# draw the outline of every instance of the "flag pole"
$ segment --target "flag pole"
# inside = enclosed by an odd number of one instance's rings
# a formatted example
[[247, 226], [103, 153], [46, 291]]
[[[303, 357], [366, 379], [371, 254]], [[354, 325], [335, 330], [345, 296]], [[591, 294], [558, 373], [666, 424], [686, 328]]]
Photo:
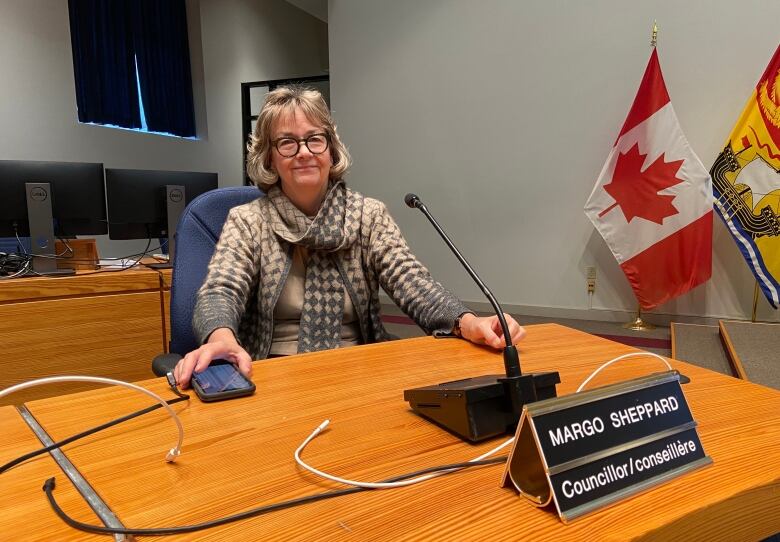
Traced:
[[641, 316], [641, 305], [638, 304], [636, 316], [634, 320], [623, 324], [622, 326], [624, 329], [628, 329], [636, 331], [642, 331], [655, 329], [655, 325], [644, 321]]
[[[641, 331], [655, 329], [654, 325], [644, 321], [641, 316], [641, 304], [638, 303], [637, 308], [636, 316], [634, 320], [623, 324], [623, 328], [637, 331]], [[657, 44], [658, 30], [657, 20], [654, 19], [651, 36], [651, 47], [655, 48]]]
[[756, 279], [754, 290], [753, 303], [751, 321], [752, 323], [756, 323], [757, 307], [759, 296], [759, 285]]
[[657, 44], [658, 28], [657, 24], [657, 20], [654, 20], [651, 37], [651, 47], [655, 48]]

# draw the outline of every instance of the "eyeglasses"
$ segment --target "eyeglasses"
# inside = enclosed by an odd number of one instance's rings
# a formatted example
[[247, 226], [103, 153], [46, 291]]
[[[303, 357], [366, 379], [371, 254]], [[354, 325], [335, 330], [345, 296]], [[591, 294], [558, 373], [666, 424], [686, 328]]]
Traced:
[[327, 134], [323, 133], [316, 133], [300, 139], [289, 137], [283, 137], [271, 142], [282, 157], [293, 157], [297, 155], [300, 149], [302, 142], [312, 154], [321, 154], [327, 150], [329, 143]]

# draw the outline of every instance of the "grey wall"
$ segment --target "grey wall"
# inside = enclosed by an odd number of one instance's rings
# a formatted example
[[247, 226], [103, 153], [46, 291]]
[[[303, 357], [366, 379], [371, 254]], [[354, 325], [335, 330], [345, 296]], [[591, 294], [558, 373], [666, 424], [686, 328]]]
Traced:
[[[188, 7], [195, 101], [199, 140], [195, 141], [80, 124], [77, 120], [67, 4], [65, 0], [0, 0], [0, 73], [4, 74], [0, 94], [0, 159], [17, 159], [103, 162], [106, 167], [210, 171], [218, 172], [222, 186], [242, 183], [242, 152], [240, 82], [323, 74], [327, 69], [327, 25], [282, 0], [188, 0]], [[99, 238], [100, 256], [120, 256], [145, 245], [134, 242], [117, 242]]]
[[[586, 1], [442, 0], [381, 2], [377, 0], [329, 0], [329, 42], [332, 103], [340, 131], [356, 162], [348, 182], [363, 192], [386, 201], [417, 254], [445, 284], [467, 301], [484, 300], [424, 219], [401, 203], [406, 191], [418, 193], [503, 302], [532, 312], [593, 318], [623, 318], [637, 306], [628, 283], [603, 241], [587, 220], [582, 209], [630, 107], [650, 54], [649, 39], [654, 17], [660, 22], [659, 54], [667, 85], [685, 134], [706, 167], [711, 165], [778, 44], [779, 1], [650, 1], [596, 0]], [[730, 236], [716, 219], [712, 281], [688, 294], [657, 309], [656, 313], [749, 318], [755, 283]], [[597, 266], [598, 276], [593, 310], [587, 311], [585, 267]], [[762, 298], [759, 318], [779, 319]]]

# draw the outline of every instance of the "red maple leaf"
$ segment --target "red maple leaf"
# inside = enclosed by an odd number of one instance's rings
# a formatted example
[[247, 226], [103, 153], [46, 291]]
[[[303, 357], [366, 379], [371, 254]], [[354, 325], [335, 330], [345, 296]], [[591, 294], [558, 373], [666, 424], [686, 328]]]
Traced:
[[619, 205], [628, 223], [637, 216], [661, 225], [666, 217], [676, 215], [679, 211], [671, 204], [675, 196], [658, 194], [663, 190], [682, 182], [676, 175], [684, 160], [665, 162], [663, 153], [646, 170], [640, 171], [647, 155], [639, 153], [638, 142], [625, 154], [619, 153], [611, 183], [603, 185], [608, 194], [617, 201], [599, 214], [599, 218], [616, 206]]

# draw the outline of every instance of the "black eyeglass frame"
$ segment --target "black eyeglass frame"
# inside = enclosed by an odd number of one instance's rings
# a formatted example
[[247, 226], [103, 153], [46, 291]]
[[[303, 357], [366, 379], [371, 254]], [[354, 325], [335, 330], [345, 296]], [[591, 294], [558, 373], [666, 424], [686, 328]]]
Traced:
[[[330, 147], [330, 138], [327, 132], [321, 132], [312, 134], [304, 138], [296, 138], [288, 136], [281, 137], [271, 141], [272, 146], [276, 149], [280, 156], [287, 158], [293, 158], [300, 152], [301, 144], [306, 145], [307, 149], [314, 155], [324, 154]], [[295, 153], [289, 155], [283, 154], [279, 147], [280, 143], [285, 140], [297, 142]], [[324, 137], [325, 143], [325, 147], [322, 151], [316, 152], [309, 146], [310, 139], [319, 136]]]

